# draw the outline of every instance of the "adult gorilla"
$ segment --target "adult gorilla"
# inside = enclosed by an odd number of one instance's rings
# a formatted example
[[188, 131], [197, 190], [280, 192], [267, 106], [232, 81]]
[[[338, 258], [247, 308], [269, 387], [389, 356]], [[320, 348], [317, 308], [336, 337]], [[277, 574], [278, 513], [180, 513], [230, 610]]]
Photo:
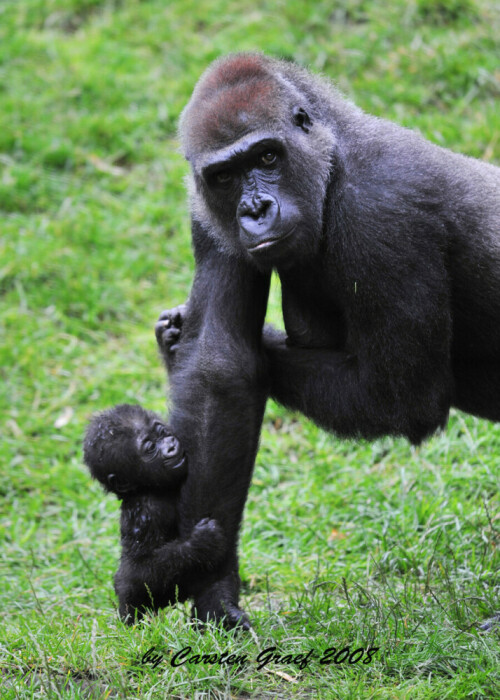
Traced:
[[[258, 55], [240, 54], [217, 61], [200, 80], [181, 119], [181, 143], [192, 170], [191, 197], [196, 274], [174, 361], [166, 343], [165, 355], [172, 374], [173, 411], [170, 422], [189, 455], [190, 471], [181, 495], [181, 533], [187, 537], [196, 522], [205, 517], [217, 518], [230, 542], [225, 562], [215, 575], [200, 581], [194, 600], [199, 618], [226, 618], [228, 625], [238, 622], [237, 536], [257, 447], [264, 406], [268, 395], [342, 436], [403, 435], [416, 444], [446, 423], [450, 405], [492, 420], [500, 420], [500, 169], [437, 147], [411, 131], [368, 115], [341, 97], [329, 83], [293, 65]], [[281, 280], [286, 335], [263, 327], [271, 268], [277, 269]], [[163, 316], [171, 327], [175, 314]]]

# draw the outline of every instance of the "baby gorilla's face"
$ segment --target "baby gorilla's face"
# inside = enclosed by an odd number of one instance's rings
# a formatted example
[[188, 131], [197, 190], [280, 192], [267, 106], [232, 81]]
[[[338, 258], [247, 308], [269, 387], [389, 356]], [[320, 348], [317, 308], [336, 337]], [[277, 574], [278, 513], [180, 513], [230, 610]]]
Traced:
[[109, 443], [108, 462], [107, 487], [121, 497], [141, 493], [173, 493], [179, 488], [180, 483], [187, 473], [187, 458], [177, 438], [173, 435], [168, 426], [150, 414], [142, 417], [141, 423], [135, 422], [134, 430], [129, 430], [126, 436], [122, 435]]
[[187, 473], [187, 458], [182, 447], [168, 425], [164, 423], [158, 415], [137, 405], [122, 404], [94, 416], [88, 428], [84, 443], [84, 458], [94, 478], [98, 479], [106, 489], [112, 491], [121, 498], [138, 494], [175, 494]]
[[167, 470], [171, 473], [173, 482], [186, 474], [186, 457], [177, 438], [173, 435], [165, 424], [155, 419], [155, 422], [145, 422], [142, 429], [138, 432], [136, 444], [138, 459], [142, 468], [149, 472], [152, 469]]

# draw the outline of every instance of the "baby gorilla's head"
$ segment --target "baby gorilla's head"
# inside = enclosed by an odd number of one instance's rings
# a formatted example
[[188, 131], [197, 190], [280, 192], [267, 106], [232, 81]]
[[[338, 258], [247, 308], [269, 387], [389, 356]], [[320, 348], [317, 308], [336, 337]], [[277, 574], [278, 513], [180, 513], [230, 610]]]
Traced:
[[177, 486], [187, 473], [187, 460], [180, 444], [169, 428], [158, 415], [137, 405], [122, 404], [94, 416], [87, 430], [84, 442], [84, 459], [92, 474], [105, 488], [120, 497], [141, 493], [154, 493], [171, 490]]

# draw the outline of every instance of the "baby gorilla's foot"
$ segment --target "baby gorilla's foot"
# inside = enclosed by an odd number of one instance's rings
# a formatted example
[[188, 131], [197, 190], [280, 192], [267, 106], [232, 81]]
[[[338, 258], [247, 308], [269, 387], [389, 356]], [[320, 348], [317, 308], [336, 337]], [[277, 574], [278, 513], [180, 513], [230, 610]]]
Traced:
[[161, 351], [163, 352], [167, 359], [171, 359], [175, 353], [181, 333], [182, 326], [187, 310], [187, 305], [183, 304], [172, 309], [165, 310], [160, 315], [155, 327], [155, 331], [157, 342]]
[[251, 625], [249, 619], [245, 612], [239, 608], [239, 606], [230, 600], [221, 599], [219, 594], [212, 595], [205, 592], [198, 600], [196, 600], [191, 612], [191, 618], [197, 621], [201, 628], [207, 622], [222, 623], [225, 629], [230, 629], [237, 628], [244, 631], [251, 630]]

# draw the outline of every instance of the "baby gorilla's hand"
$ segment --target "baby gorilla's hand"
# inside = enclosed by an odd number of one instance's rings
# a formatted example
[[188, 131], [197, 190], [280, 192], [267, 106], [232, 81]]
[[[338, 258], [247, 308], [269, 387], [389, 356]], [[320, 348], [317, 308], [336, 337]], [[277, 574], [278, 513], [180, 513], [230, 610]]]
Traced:
[[225, 535], [219, 523], [214, 519], [206, 517], [199, 521], [194, 527], [192, 533], [191, 538], [200, 539], [210, 538], [211, 541], [215, 547], [222, 546], [225, 542]]
[[[225, 553], [226, 539], [223, 529], [215, 519], [204, 518], [195, 525], [189, 538], [189, 542], [193, 550], [198, 553], [199, 558], [208, 569], [213, 569], [219, 562]], [[211, 553], [207, 559], [207, 551]]]

